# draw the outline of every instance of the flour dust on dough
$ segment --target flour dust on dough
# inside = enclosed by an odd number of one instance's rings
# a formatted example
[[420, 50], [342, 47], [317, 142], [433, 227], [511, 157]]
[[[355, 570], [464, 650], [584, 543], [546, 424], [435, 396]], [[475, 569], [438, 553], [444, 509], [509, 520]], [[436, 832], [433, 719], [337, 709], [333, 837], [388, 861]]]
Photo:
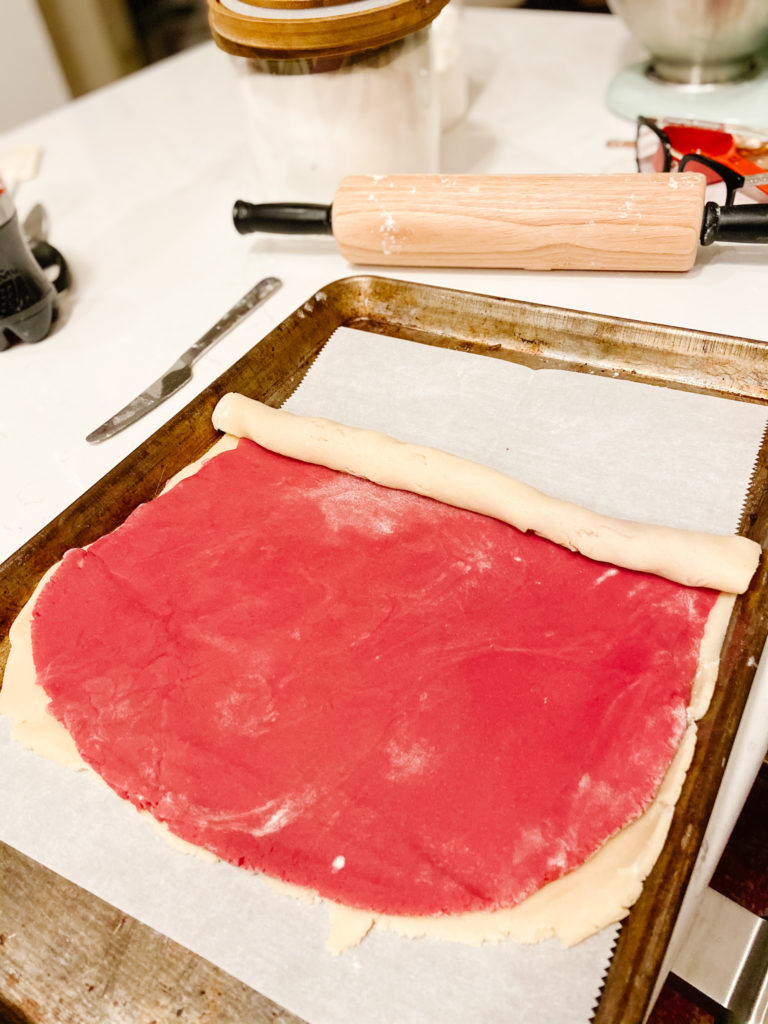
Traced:
[[[514, 908], [432, 917], [406, 917], [368, 913], [323, 899], [329, 910], [330, 930], [328, 948], [337, 953], [361, 940], [373, 926], [409, 937], [425, 936], [472, 944], [506, 939], [528, 944], [554, 936], [570, 946], [624, 917], [640, 893], [643, 882], [662, 849], [676, 802], [695, 748], [696, 722], [707, 709], [717, 674], [721, 646], [737, 592], [746, 587], [761, 549], [752, 543], [729, 545], [720, 542], [745, 538], [710, 538], [696, 533], [683, 558], [691, 562], [682, 568], [679, 554], [672, 559], [675, 576], [693, 577], [701, 584], [695, 562], [705, 549], [708, 577], [731, 583], [731, 593], [721, 593], [711, 612], [704, 635], [683, 739], [654, 800], [643, 814], [612, 837], [584, 864], [540, 889]], [[468, 463], [473, 494], [469, 500], [455, 489], [463, 487], [462, 461], [429, 448], [422, 450], [365, 432], [355, 432], [350, 456], [350, 429], [273, 410], [237, 396], [227, 396], [214, 415], [214, 424], [232, 429], [206, 456], [169, 481], [170, 486], [194, 472], [207, 459], [236, 445], [238, 436], [260, 435], [252, 440], [292, 457], [313, 461], [375, 480], [383, 474], [388, 486], [408, 489], [509, 521], [508, 507], [499, 515], [499, 496], [483, 494], [484, 486], [502, 475]], [[15, 720], [14, 737], [21, 745], [77, 770], [84, 770], [99, 778], [84, 762], [66, 729], [47, 710], [48, 697], [35, 678], [30, 627], [35, 598], [55, 570], [55, 566], [44, 578], [10, 630], [11, 649], [0, 695], [0, 712]], [[657, 566], [669, 563], [669, 551], [684, 532], [659, 528], [648, 533], [640, 526], [640, 540], [632, 533], [629, 546], [642, 549], [641, 559]], [[191, 846], [146, 815], [164, 837], [181, 850], [215, 860], [210, 853]], [[320, 899], [311, 891], [267, 878], [267, 882], [297, 898]], [[567, 522], [552, 527], [566, 547], [573, 547], [574, 534]], [[524, 490], [523, 499], [528, 509], [539, 504], [539, 493], [520, 485]], [[567, 514], [578, 507], [559, 501], [546, 515]], [[432, 462], [426, 485], [414, 479], [414, 471]], [[268, 437], [252, 425], [254, 418], [269, 421]], [[410, 468], [400, 473], [397, 458], [402, 451]], [[528, 511], [525, 528], [540, 532]], [[652, 551], [654, 542], [661, 538], [661, 553]], [[577, 509], [579, 517], [595, 515]], [[284, 424], [290, 441], [282, 437]], [[372, 460], [367, 449], [374, 447]]]

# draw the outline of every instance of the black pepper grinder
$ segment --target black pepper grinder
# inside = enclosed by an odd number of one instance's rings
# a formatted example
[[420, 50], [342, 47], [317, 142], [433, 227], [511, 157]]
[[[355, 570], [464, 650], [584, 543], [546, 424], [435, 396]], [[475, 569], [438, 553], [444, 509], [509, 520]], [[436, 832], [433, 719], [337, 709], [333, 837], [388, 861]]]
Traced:
[[15, 207], [8, 193], [0, 181], [0, 352], [16, 341], [35, 343], [42, 340], [48, 335], [58, 311], [56, 290], [41, 268], [21, 232]]

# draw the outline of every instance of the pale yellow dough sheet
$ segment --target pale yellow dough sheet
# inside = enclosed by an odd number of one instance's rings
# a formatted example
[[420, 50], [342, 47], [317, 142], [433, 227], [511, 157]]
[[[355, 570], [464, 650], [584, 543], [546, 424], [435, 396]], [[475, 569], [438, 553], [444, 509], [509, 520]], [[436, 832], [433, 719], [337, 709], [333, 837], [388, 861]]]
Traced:
[[[761, 550], [751, 541], [620, 523], [549, 497], [493, 471], [439, 451], [406, 445], [384, 436], [275, 410], [232, 394], [221, 401], [214, 412], [214, 425], [229, 432], [204, 457], [172, 478], [167, 487], [196, 471], [204, 461], [233, 446], [244, 435], [272, 450], [494, 516], [588, 554], [606, 542], [611, 551], [598, 558], [627, 566], [625, 559], [609, 557], [623, 541], [633, 550], [629, 568], [671, 566], [680, 582], [726, 590], [715, 603], [706, 628], [684, 736], [657, 795], [643, 815], [616, 834], [582, 866], [546, 886], [512, 909], [431, 917], [404, 917], [376, 915], [327, 901], [330, 919], [329, 949], [337, 953], [360, 941], [374, 925], [409, 937], [426, 936], [472, 944], [510, 939], [527, 944], [555, 936], [565, 945], [572, 945], [627, 915], [662, 848], [695, 744], [696, 722], [707, 709], [717, 675], [721, 647], [736, 594], [747, 587]], [[15, 720], [14, 737], [19, 743], [72, 768], [91, 772], [64, 727], [47, 711], [48, 697], [36, 681], [31, 646], [30, 626], [34, 599], [56, 567], [52, 568], [16, 620], [10, 632], [11, 649], [0, 695], [0, 712]], [[215, 860], [210, 853], [189, 846], [158, 824], [159, 832], [181, 849]], [[267, 879], [270, 883], [298, 898], [319, 899], [314, 893]], [[730, 585], [726, 587], [702, 581], [704, 576]], [[543, 529], [536, 509], [544, 505]], [[705, 570], [696, 569], [696, 558], [704, 560]]]

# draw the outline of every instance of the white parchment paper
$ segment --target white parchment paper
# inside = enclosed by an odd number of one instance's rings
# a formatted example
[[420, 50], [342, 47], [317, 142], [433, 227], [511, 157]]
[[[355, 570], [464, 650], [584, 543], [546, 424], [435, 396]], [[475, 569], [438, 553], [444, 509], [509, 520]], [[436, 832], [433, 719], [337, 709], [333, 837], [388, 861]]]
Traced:
[[308, 376], [284, 407], [294, 412], [324, 416], [393, 435], [401, 440], [430, 444], [491, 466], [555, 496], [575, 501], [602, 513], [677, 527], [723, 533], [735, 533], [767, 418], [765, 407], [633, 382], [563, 370], [533, 370], [517, 364], [341, 328], [321, 352]]
[[[323, 905], [300, 902], [275, 891], [257, 877], [224, 864], [210, 864], [173, 850], [123, 801], [90, 777], [64, 769], [20, 748], [11, 740], [9, 722], [1, 721], [0, 732], [0, 838], [215, 963], [313, 1024], [421, 1024], [425, 1022], [491, 1024], [586, 1024], [591, 1016], [618, 929], [610, 928], [568, 951], [554, 941], [526, 947], [507, 942], [478, 948], [372, 933], [361, 945], [337, 957], [324, 952], [328, 919]], [[402, 439], [433, 445], [492, 465], [542, 489], [610, 514], [717, 532], [734, 532], [767, 418], [763, 407], [564, 371], [531, 370], [509, 363], [344, 329], [332, 338], [285, 408], [382, 431]]]

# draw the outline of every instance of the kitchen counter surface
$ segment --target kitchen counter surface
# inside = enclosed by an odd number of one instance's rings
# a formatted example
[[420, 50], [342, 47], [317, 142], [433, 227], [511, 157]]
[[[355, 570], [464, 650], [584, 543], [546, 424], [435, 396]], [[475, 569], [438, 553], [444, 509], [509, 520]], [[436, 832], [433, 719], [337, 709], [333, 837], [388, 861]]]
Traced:
[[[49, 240], [67, 256], [75, 283], [56, 333], [39, 346], [18, 346], [2, 353], [0, 424], [6, 497], [0, 528], [0, 557], [6, 556], [187, 402], [266, 331], [329, 281], [360, 271], [339, 256], [331, 237], [238, 236], [230, 212], [235, 198], [259, 200], [259, 182], [245, 136], [242, 106], [229, 58], [212, 43], [186, 51], [0, 137], [0, 156], [25, 144], [42, 147], [40, 174], [17, 188], [15, 198], [20, 220], [38, 200], [49, 213]], [[634, 139], [634, 125], [609, 113], [604, 96], [614, 73], [639, 55], [630, 36], [614, 16], [471, 8], [464, 10], [470, 105], [466, 118], [443, 137], [442, 169], [447, 173], [540, 173], [634, 171], [633, 147], [614, 145]], [[757, 246], [719, 246], [701, 249], [695, 267], [688, 274], [378, 269], [373, 272], [484, 293], [768, 341], [763, 305], [765, 250]], [[193, 383], [131, 428], [100, 447], [84, 445], [83, 436], [149, 383], [260, 277], [281, 276], [284, 288], [197, 364]]]

